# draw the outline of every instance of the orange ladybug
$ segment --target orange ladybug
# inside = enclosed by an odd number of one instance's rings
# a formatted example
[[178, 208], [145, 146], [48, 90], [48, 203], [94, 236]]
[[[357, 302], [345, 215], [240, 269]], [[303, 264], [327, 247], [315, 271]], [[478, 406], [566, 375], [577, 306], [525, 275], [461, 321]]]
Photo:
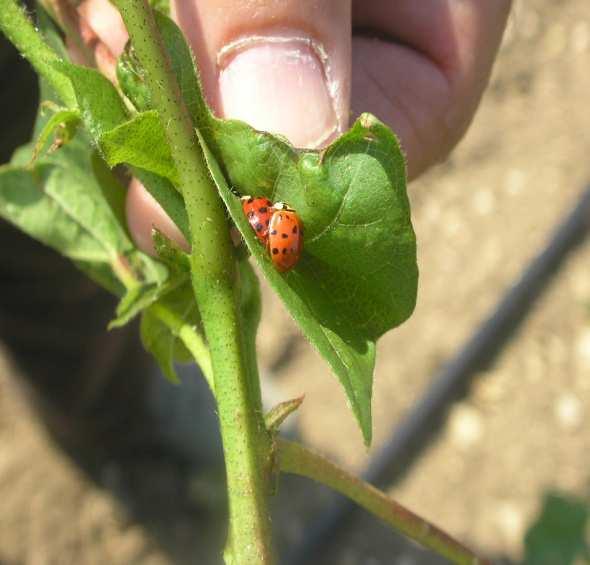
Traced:
[[273, 205], [274, 211], [270, 220], [267, 239], [267, 247], [272, 261], [276, 269], [280, 272], [286, 272], [295, 266], [299, 259], [303, 248], [303, 224], [297, 213], [291, 208], [284, 203], [280, 202]]
[[269, 225], [274, 209], [271, 201], [265, 198], [259, 197], [243, 196], [241, 199], [243, 212], [247, 217], [249, 222], [257, 237], [262, 243], [266, 244], [268, 235]]

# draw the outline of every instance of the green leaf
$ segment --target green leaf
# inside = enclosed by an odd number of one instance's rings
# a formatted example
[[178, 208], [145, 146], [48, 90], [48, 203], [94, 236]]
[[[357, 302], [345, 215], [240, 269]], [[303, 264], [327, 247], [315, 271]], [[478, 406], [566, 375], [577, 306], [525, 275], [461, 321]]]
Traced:
[[102, 195], [111, 210], [119, 225], [124, 229], [127, 236], [130, 237], [127, 228], [125, 205], [127, 189], [114, 175], [100, 156], [96, 150], [92, 150], [90, 159], [92, 172], [101, 190]]
[[[336, 287], [349, 286], [354, 291], [356, 286], [346, 282], [352, 275], [352, 280], [361, 279], [360, 286], [369, 291], [365, 298], [351, 304], [347, 296], [341, 299], [355, 322], [365, 327], [367, 333], [374, 339], [407, 319], [415, 306], [417, 283], [416, 249], [405, 185], [405, 162], [397, 140], [388, 128], [371, 115], [363, 114], [351, 129], [322, 153], [296, 151], [285, 141], [263, 132], [258, 132], [243, 122], [219, 120], [212, 117], [203, 100], [191, 52], [176, 24], [164, 16], [158, 16], [158, 23], [186, 102], [197, 124], [207, 123], [207, 128], [198, 128], [232, 186], [244, 194], [267, 196], [274, 201], [285, 201], [297, 210], [306, 225], [305, 257], [314, 257], [319, 268], [318, 278], [322, 278], [325, 265], [338, 280]], [[144, 118], [151, 122], [150, 129], [154, 132], [159, 126], [153, 112]], [[170, 156], [170, 163], [158, 163], [159, 170], [174, 169]], [[136, 128], [130, 121], [125, 127], [131, 132]]]
[[165, 377], [171, 382], [175, 384], [181, 383], [174, 366], [174, 356], [176, 337], [164, 323], [152, 312], [149, 309], [143, 312], [140, 325], [140, 334], [143, 346], [147, 351], [153, 355]]
[[159, 297], [161, 286], [155, 283], [139, 285], [128, 290], [122, 298], [117, 306], [116, 313], [116, 317], [108, 324], [108, 329], [111, 329], [124, 326], [145, 309], [155, 302]]
[[56, 180], [63, 181], [64, 175], [59, 166], [47, 164], [32, 171], [20, 168], [4, 167], [0, 170], [0, 215], [34, 238], [54, 248], [71, 259], [84, 262], [109, 262], [117, 253], [108, 244], [104, 245], [96, 238], [94, 233], [69, 214], [69, 210], [63, 206], [63, 200], [60, 195], [56, 198], [51, 189], [56, 187]]
[[162, 177], [168, 178], [174, 185], [178, 185], [178, 179], [175, 167], [164, 131], [159, 121], [156, 111], [149, 111], [139, 115], [130, 122], [126, 122], [103, 134], [99, 139], [99, 145], [108, 164], [112, 167], [125, 163], [131, 163], [137, 167], [148, 170]]
[[[143, 345], [155, 358], [167, 379], [174, 383], [178, 383], [179, 381], [174, 365], [175, 361], [185, 362], [193, 359], [179, 339], [182, 332], [187, 329], [199, 336], [203, 335], [200, 319], [192, 291], [192, 286], [188, 282], [162, 298], [150, 307], [143, 311], [140, 327], [140, 333]], [[198, 363], [205, 360], [197, 359]]]
[[[97, 145], [104, 132], [113, 130], [127, 119], [127, 113], [123, 101], [114, 86], [102, 75], [94, 70], [63, 62], [55, 64], [71, 81], [75, 91], [83, 122]], [[140, 259], [136, 266], [140, 268], [143, 287], [139, 289], [134, 284], [128, 285], [128, 291], [123, 301], [119, 306], [117, 316], [110, 326], [119, 326], [125, 324], [142, 310], [157, 300], [163, 294], [171, 289], [163, 285], [162, 277], [155, 262], [139, 254]], [[132, 171], [152, 194], [156, 194], [159, 202], [184, 234], [188, 234], [188, 222], [182, 198], [168, 181], [160, 175], [145, 171], [141, 167], [142, 163], [138, 163]], [[113, 185], [106, 185], [102, 195], [102, 200], [107, 202], [120, 226], [125, 225], [123, 210], [123, 191], [113, 190]], [[146, 154], [152, 154], [155, 146], [168, 149], [165, 139], [146, 149]], [[105, 170], [95, 162], [95, 173], [100, 173], [99, 178], [104, 178]], [[138, 136], [124, 141], [127, 149], [133, 146], [133, 141], [142, 138]], [[175, 280], [171, 287], [176, 287], [179, 282]], [[142, 153], [136, 152], [134, 157], [138, 158]]]
[[70, 258], [84, 261], [107, 260], [132, 251], [133, 247], [127, 236], [103, 198], [99, 180], [93, 176], [88, 146], [80, 139], [76, 139], [56, 152], [39, 160], [35, 167], [29, 168], [14, 166], [3, 167], [0, 171], [0, 196], [3, 215], [33, 237], [61, 251]]
[[51, 247], [72, 260], [93, 279], [115, 294], [124, 294], [124, 286], [162, 282], [165, 268], [135, 249], [118, 217], [105, 196], [109, 191], [123, 193], [124, 189], [105, 167], [96, 175], [95, 156], [84, 135], [80, 131], [73, 140], [53, 153], [39, 158], [31, 168], [18, 163], [28, 163], [32, 152], [32, 146], [22, 148], [16, 153], [12, 164], [0, 168], [0, 215], [32, 237]]
[[172, 272], [179, 274], [190, 275], [190, 256], [182, 250], [173, 242], [162, 233], [154, 228], [152, 232], [152, 238], [154, 243], [154, 247], [160, 260], [166, 264]]
[[[54, 149], [72, 139], [75, 133], [75, 130], [80, 120], [78, 111], [58, 108], [51, 116], [46, 123], [35, 144], [33, 154], [31, 159], [34, 163], [44, 149], [51, 136], [56, 133], [56, 141], [50, 150]], [[59, 140], [59, 144], [55, 143]]]
[[233, 220], [242, 233], [251, 252], [257, 260], [264, 274], [273, 288], [282, 299], [292, 316], [312, 343], [329, 363], [343, 385], [366, 442], [369, 443], [371, 438], [371, 386], [375, 352], [375, 344], [369, 339], [355, 335], [345, 318], [340, 326], [340, 334], [327, 325], [339, 321], [337, 308], [331, 309], [330, 300], [333, 294], [325, 295], [320, 287], [309, 292], [302, 277], [295, 271], [282, 275], [277, 272], [272, 265], [265, 249], [259, 244], [242, 211], [240, 202], [230, 190], [212, 154], [206, 149], [205, 154], [213, 177], [227, 206]]
[[372, 116], [364, 114], [351, 129], [322, 153], [297, 152], [281, 140], [237, 122], [217, 122], [207, 133], [232, 185], [242, 193], [265, 196], [274, 201], [284, 201], [296, 209], [305, 227], [304, 251], [297, 267], [285, 275], [278, 274], [271, 265], [267, 252], [256, 239], [242, 212], [240, 205], [218, 170], [212, 173], [231, 215], [268, 279], [306, 335], [329, 363], [343, 385], [367, 443], [371, 436], [371, 393], [376, 341], [382, 334], [406, 320], [414, 310], [417, 288], [416, 246], [405, 185], [405, 163], [397, 140], [389, 129]]
[[284, 421], [300, 407], [306, 397], [302, 396], [297, 398], [291, 399], [280, 403], [273, 407], [265, 416], [265, 423], [267, 428], [271, 434], [276, 434]]
[[145, 111], [151, 109], [151, 95], [145, 79], [145, 71], [139, 63], [132, 43], [128, 41], [123, 52], [117, 61], [116, 72], [118, 84], [125, 95], [138, 111]]
[[[61, 108], [56, 104], [56, 97], [45, 81], [41, 80], [41, 105], [35, 127], [38, 140], [35, 146], [29, 145], [16, 152], [11, 165], [0, 168], [0, 215], [30, 235], [73, 260], [86, 274], [115, 294], [124, 295], [114, 325], [121, 325], [187, 278], [170, 280], [165, 267], [135, 249], [127, 233], [124, 209], [125, 189], [91, 148], [87, 137], [75, 127], [82, 117], [89, 131], [96, 137], [105, 129], [111, 129], [127, 117], [122, 101], [113, 86], [96, 71], [62, 62], [53, 64], [73, 83], [80, 111]], [[70, 138], [66, 145], [32, 163], [30, 158], [37, 157], [57, 128], [65, 129]], [[59, 49], [61, 41], [50, 20], [41, 12], [42, 29]], [[55, 109], [53, 114], [46, 112], [47, 106]]]
[[546, 495], [540, 515], [536, 521], [528, 531], [525, 538], [525, 557], [524, 564], [529, 565], [573, 565], [577, 559], [590, 559], [588, 540], [586, 532], [590, 522], [590, 505], [585, 501], [561, 495], [557, 493], [550, 493]]
[[[140, 313], [169, 293], [174, 291], [189, 281], [190, 277], [190, 265], [188, 256], [170, 240], [154, 228], [153, 233], [154, 245], [160, 260], [169, 268], [165, 277], [161, 277], [153, 282], [130, 288], [117, 306], [116, 318], [110, 322], [109, 329], [124, 326]], [[192, 296], [187, 296], [188, 303], [192, 303]], [[183, 310], [179, 315], [184, 315]], [[183, 309], [186, 305], [181, 305]]]
[[169, 15], [170, 11], [170, 4], [169, 0], [149, 0], [150, 5], [156, 10], [157, 10], [161, 12], [166, 15]]
[[104, 132], [112, 129], [127, 119], [127, 112], [122, 99], [117, 91], [110, 81], [96, 70], [76, 65], [60, 60], [52, 65], [59, 71], [69, 78], [73, 86], [81, 115], [81, 117], [93, 139], [97, 140]]
[[131, 167], [132, 172], [161, 206], [167, 214], [173, 221], [187, 240], [190, 240], [190, 234], [188, 222], [188, 218], [183, 198], [179, 191], [177, 191], [171, 181], [152, 172], [138, 167]]

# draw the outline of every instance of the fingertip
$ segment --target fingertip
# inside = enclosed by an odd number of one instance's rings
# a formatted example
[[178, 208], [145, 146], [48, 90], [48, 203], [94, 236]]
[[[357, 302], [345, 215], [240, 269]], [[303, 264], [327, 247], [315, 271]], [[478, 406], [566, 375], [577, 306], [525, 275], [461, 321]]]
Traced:
[[284, 136], [296, 147], [315, 148], [324, 146], [348, 127], [350, 92], [351, 0], [287, 0], [283, 2], [263, 2], [254, 11], [249, 4], [226, 0], [172, 0], [172, 13], [188, 39], [199, 63], [202, 81], [208, 98], [216, 112], [223, 117], [243, 120], [255, 128]]

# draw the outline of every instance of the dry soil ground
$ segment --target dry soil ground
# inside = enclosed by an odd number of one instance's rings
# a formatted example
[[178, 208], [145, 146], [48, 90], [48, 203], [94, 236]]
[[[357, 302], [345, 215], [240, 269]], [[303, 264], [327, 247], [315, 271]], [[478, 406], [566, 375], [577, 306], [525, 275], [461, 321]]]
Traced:
[[[489, 89], [471, 130], [449, 161], [410, 187], [418, 241], [421, 277], [418, 307], [411, 321], [381, 340], [374, 395], [375, 447], [380, 445], [426, 387], [434, 371], [462, 344], [545, 241], [556, 222], [575, 202], [590, 177], [590, 4], [585, 0], [516, 2], [510, 25]], [[483, 372], [468, 398], [455, 406], [440, 435], [403, 481], [394, 486], [390, 494], [460, 538], [489, 553], [519, 559], [524, 531], [538, 510], [543, 492], [552, 487], [576, 494], [586, 494], [590, 478], [590, 243], [586, 243], [569, 258], [518, 333], [492, 368]], [[0, 564], [5, 565], [54, 565], [207, 563], [206, 558], [191, 560], [186, 556], [205, 547], [209, 518], [199, 519], [195, 510], [170, 511], [167, 535], [130, 517], [121, 501], [88, 480], [48, 441], [5, 376], [11, 370], [7, 362], [0, 365]], [[353, 469], [361, 470], [369, 458], [339, 387], [326, 367], [296, 331], [276, 300], [269, 295], [260, 342], [263, 366], [283, 398], [307, 393], [298, 421], [302, 439]], [[339, 565], [426, 562], [419, 553], [402, 551], [397, 557], [383, 529], [363, 517], [320, 561]], [[286, 521], [284, 536], [296, 538], [305, 520], [302, 516]], [[197, 509], [203, 503], [199, 477], [193, 481]], [[313, 501], [298, 497], [303, 516], [309, 516]], [[271, 329], [270, 320], [286, 319], [280, 334]]]

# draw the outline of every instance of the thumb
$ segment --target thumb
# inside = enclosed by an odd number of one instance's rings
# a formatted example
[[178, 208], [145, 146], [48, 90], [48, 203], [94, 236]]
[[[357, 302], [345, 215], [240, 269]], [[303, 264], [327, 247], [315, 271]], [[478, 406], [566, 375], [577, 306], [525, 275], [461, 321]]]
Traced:
[[[172, 13], [187, 38], [198, 62], [205, 95], [209, 104], [218, 116], [240, 119], [261, 130], [283, 135], [297, 147], [316, 148], [325, 145], [347, 128], [349, 113], [351, 74], [351, 0], [259, 0], [252, 2], [233, 0], [172, 0]], [[174, 240], [183, 236], [168, 229], [171, 222], [154, 199], [137, 182], [128, 193], [127, 214], [130, 228], [138, 245], [148, 253], [154, 253], [151, 238], [151, 227], [156, 226]]]
[[326, 144], [346, 128], [349, 111], [351, 60], [351, 0], [300, 0], [247, 2], [232, 0], [172, 0], [173, 14], [192, 47], [200, 67], [204, 89], [209, 103], [217, 114], [224, 117], [241, 119], [256, 128], [285, 136], [297, 147], [315, 148]]

